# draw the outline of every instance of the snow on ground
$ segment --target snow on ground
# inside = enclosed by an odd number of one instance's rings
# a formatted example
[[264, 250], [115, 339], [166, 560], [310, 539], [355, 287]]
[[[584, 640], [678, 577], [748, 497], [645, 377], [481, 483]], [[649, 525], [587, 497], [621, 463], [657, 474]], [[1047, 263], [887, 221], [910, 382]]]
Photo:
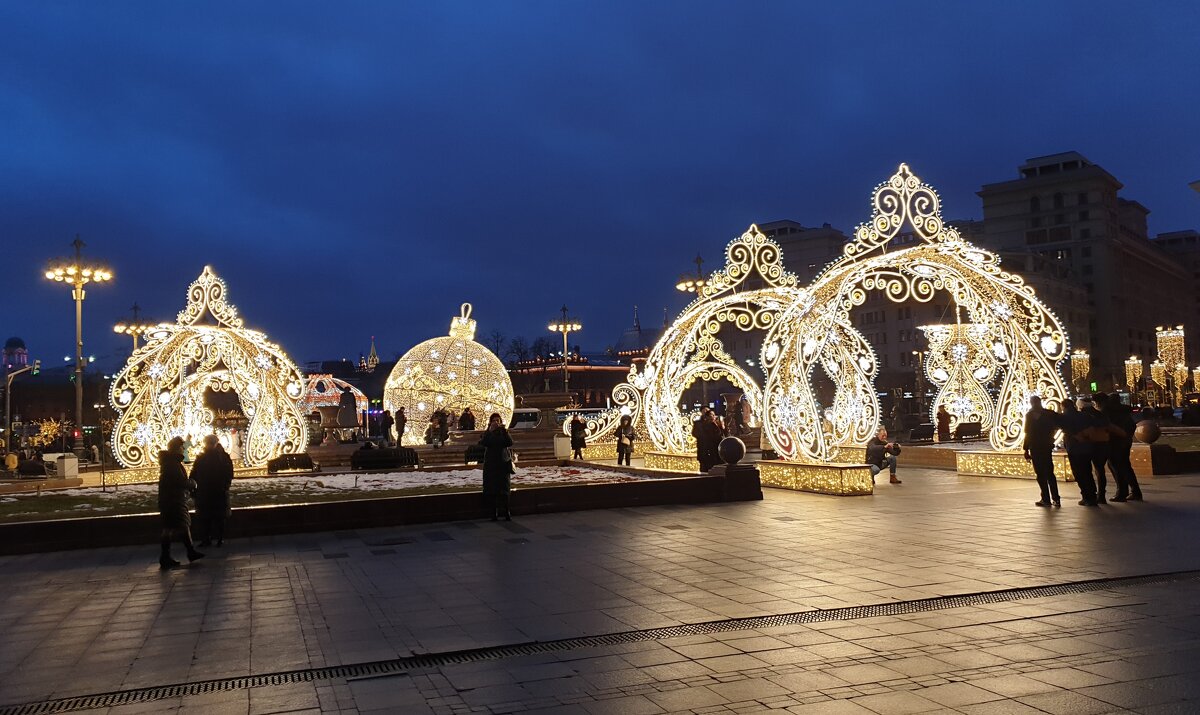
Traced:
[[[231, 488], [231, 498], [236, 506], [239, 496], [253, 496], [256, 492], [329, 493], [338, 491], [353, 492], [367, 492], [436, 486], [482, 488], [482, 471], [478, 469], [459, 469], [450, 471], [410, 471], [375, 474], [308, 474], [258, 478], [235, 479]], [[511, 481], [516, 488], [552, 483], [603, 483], [641, 481], [642, 477], [603, 469], [550, 466], [523, 467], [519, 466]], [[137, 496], [157, 493], [157, 484], [122, 485], [114, 491], [103, 492], [96, 488], [44, 491], [42, 496], [88, 497], [92, 499], [120, 500]], [[4, 497], [3, 501], [17, 501], [32, 494], [14, 494]]]

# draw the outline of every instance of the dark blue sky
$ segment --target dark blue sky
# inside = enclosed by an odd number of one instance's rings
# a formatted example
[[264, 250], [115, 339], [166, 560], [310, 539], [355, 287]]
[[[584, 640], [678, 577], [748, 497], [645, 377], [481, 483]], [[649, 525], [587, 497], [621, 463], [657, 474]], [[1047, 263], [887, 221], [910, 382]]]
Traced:
[[1190, 2], [1012, 2], [1000, 3], [550, 2], [7, 3], [0, 7], [0, 280], [6, 300], [0, 333], [23, 336], [34, 355], [56, 362], [73, 349], [73, 313], [66, 290], [41, 278], [42, 265], [81, 233], [91, 255], [109, 260], [117, 280], [90, 292], [84, 313], [87, 351], [105, 355], [127, 347], [109, 328], [135, 300], [156, 318], [171, 319], [182, 306], [185, 287], [208, 262], [223, 276], [249, 325], [265, 331], [299, 361], [357, 355], [374, 335], [385, 359], [446, 330], [461, 301], [473, 302], [481, 330], [537, 337], [565, 301], [582, 320], [584, 350], [603, 350], [630, 322], [633, 303], [649, 323], [684, 303], [672, 286], [698, 251], [716, 268], [725, 244], [752, 223], [784, 218], [849, 229], [868, 216], [870, 190], [902, 161], [941, 190], [948, 217], [980, 217], [979, 185], [1012, 178], [1026, 157], [1077, 149], [1126, 183], [1124, 194], [1149, 206], [1152, 232], [1200, 227], [1200, 198], [1186, 184], [1200, 177], [1200, 91], [1195, 46], [1200, 10]]

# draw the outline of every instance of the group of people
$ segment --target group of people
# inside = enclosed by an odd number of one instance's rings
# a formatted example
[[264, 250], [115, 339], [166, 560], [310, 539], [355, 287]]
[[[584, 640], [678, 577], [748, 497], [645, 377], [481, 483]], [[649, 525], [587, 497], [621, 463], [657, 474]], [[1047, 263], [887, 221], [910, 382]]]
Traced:
[[1025, 418], [1024, 457], [1032, 463], [1041, 493], [1037, 507], [1061, 507], [1052, 456], [1056, 433], [1061, 430], [1072, 475], [1081, 492], [1080, 505], [1090, 507], [1107, 503], [1107, 487], [1106, 468], [1112, 473], [1116, 486], [1113, 502], [1141, 501], [1143, 497], [1130, 457], [1135, 427], [1132, 410], [1113, 395], [1097, 393], [1089, 397], [1081, 397], [1077, 402], [1065, 401], [1061, 413], [1045, 409], [1039, 396], [1030, 397], [1031, 407]]
[[719, 447], [721, 440], [729, 435], [722, 419], [710, 407], [703, 407], [699, 419], [694, 422], [692, 428], [692, 435], [695, 440], [697, 461], [701, 472], [707, 472], [722, 461], [719, 455]]
[[216, 436], [209, 434], [204, 439], [204, 448], [193, 463], [190, 478], [184, 465], [184, 440], [179, 437], [171, 438], [166, 449], [159, 454], [158, 504], [162, 531], [159, 563], [162, 570], [174, 569], [181, 564], [171, 557], [171, 544], [176, 540], [183, 544], [189, 562], [203, 558], [205, 554], [197, 550], [192, 537], [192, 524], [189, 501], [194, 498], [200, 539], [199, 545], [205, 547], [212, 545], [214, 538], [217, 547], [223, 546], [224, 528], [230, 508], [229, 492], [233, 477], [233, 463]]
[[[614, 434], [616, 441], [617, 464], [629, 466], [636, 434], [632, 426], [632, 418], [628, 415], [622, 415]], [[570, 441], [573, 459], [583, 459], [583, 450], [587, 445], [587, 425], [577, 413], [572, 418], [569, 424]]]

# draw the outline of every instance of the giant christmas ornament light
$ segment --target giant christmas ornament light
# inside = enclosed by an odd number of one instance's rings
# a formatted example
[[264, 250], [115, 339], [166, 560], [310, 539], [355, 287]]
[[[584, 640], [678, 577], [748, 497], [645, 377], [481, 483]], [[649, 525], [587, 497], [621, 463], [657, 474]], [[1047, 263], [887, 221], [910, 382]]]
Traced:
[[514, 403], [512, 383], [502, 362], [486, 347], [474, 341], [476, 321], [471, 318], [471, 304], [463, 303], [460, 316], [452, 318], [449, 335], [424, 341], [411, 349], [396, 363], [385, 384], [384, 408], [394, 411], [404, 406], [409, 425], [403, 440], [403, 444], [419, 444], [424, 431], [423, 427], [436, 410], [443, 409], [459, 413], [469, 406], [475, 414], [478, 426], [482, 427], [491, 413], [499, 413], [505, 425], [511, 420]]
[[225, 282], [207, 266], [188, 289], [187, 304], [174, 324], [161, 324], [143, 333], [146, 342], [134, 352], [111, 384], [109, 401], [118, 414], [112, 437], [113, 454], [126, 467], [151, 467], [170, 439], [179, 436], [198, 445], [204, 435], [214, 433], [217, 416], [212, 401], [214, 392], [234, 395], [242, 437], [238, 466], [260, 466], [279, 454], [301, 452], [306, 444], [307, 430], [296, 404], [304, 389], [304, 379], [285, 352], [258, 331], [245, 329], [235, 306], [227, 302]]
[[[1002, 270], [997, 256], [962, 239], [957, 230], [943, 224], [936, 192], [903, 166], [874, 192], [874, 216], [857, 230], [844, 255], [826, 267], [810, 287], [802, 288], [782, 270], [778, 246], [752, 227], [727, 248], [727, 266], [712, 277], [655, 346], [641, 372], [631, 368], [629, 380], [614, 390], [614, 402], [635, 416], [657, 451], [683, 453], [690, 447], [690, 426], [678, 409], [678, 394], [695, 379], [727, 378], [747, 394], [763, 422], [763, 436], [784, 461], [825, 463], [866, 443], [879, 425], [879, 406], [873, 381], [878, 365], [872, 348], [851, 321], [850, 310], [865, 303], [869, 291], [878, 290], [895, 302], [911, 300], [926, 302], [944, 290], [965, 313], [968, 323], [982, 326], [975, 338], [998, 374], [999, 392], [990, 410], [992, 447], [1001, 451], [1020, 450], [1029, 395], [1037, 394], [1051, 410], [1067, 396], [1057, 369], [1070, 347], [1061, 323], [1020, 277]], [[761, 385], [729, 359], [716, 335], [722, 326], [766, 332], [759, 361], [765, 378]], [[818, 403], [812, 380], [818, 368], [834, 383], [834, 394], [829, 404]], [[621, 413], [616, 408], [590, 423], [593, 438], [604, 438], [614, 428]], [[919, 240], [909, 247], [886, 251], [890, 242], [908, 225]]]

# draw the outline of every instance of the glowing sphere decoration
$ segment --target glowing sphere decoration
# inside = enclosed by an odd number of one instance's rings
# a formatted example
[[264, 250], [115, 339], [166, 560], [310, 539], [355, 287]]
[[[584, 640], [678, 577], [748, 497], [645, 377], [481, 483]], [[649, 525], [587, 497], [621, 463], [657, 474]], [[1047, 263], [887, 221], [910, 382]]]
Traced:
[[421, 444], [425, 424], [439, 408], [459, 415], [468, 406], [475, 415], [478, 426], [483, 427], [490, 413], [499, 413], [506, 426], [513, 415], [514, 397], [512, 383], [502, 362], [486, 347], [474, 341], [476, 321], [471, 318], [471, 304], [463, 303], [460, 316], [452, 318], [449, 335], [424, 341], [411, 349], [396, 363], [385, 384], [384, 408], [395, 412], [400, 406], [405, 408], [408, 426], [401, 442], [407, 445]]
[[174, 324], [161, 324], [144, 331], [146, 343], [135, 351], [111, 384], [109, 402], [118, 415], [112, 437], [112, 451], [119, 462], [127, 468], [153, 466], [171, 438], [178, 436], [198, 446], [203, 436], [221, 431], [225, 439], [237, 428], [241, 443], [230, 451], [241, 463], [235, 466], [261, 466], [278, 455], [305, 451], [308, 431], [296, 403], [304, 391], [304, 379], [287, 354], [258, 331], [245, 329], [235, 306], [226, 301], [226, 284], [207, 266], [187, 290], [188, 302]]

